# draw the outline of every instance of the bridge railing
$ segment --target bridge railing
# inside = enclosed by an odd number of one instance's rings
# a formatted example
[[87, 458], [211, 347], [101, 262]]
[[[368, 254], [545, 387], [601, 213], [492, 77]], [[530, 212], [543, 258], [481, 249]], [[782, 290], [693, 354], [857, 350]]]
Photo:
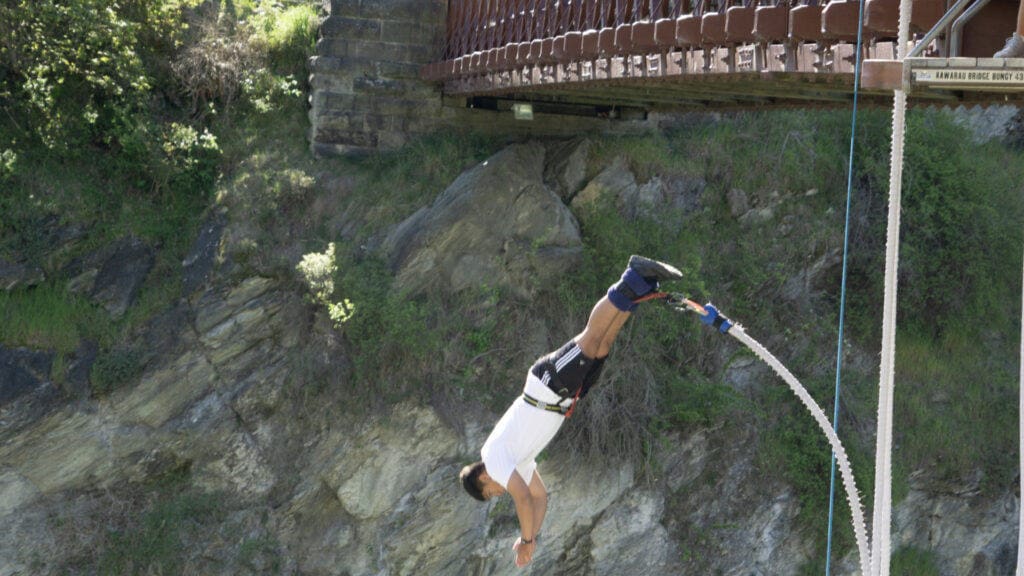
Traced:
[[[686, 72], [688, 52], [694, 71], [848, 71], [843, 61], [853, 61], [848, 50], [826, 62], [822, 54], [835, 45], [856, 43], [858, 26], [863, 27], [865, 43], [895, 40], [899, 0], [867, 0], [864, 22], [860, 23], [859, 0], [694, 0], [450, 0], [445, 44], [441, 60], [424, 68], [423, 77], [437, 81], [539, 67], [621, 58], [630, 59], [622, 68], [628, 76], [633, 58], [673, 53], [680, 55], [674, 62]], [[917, 30], [928, 30], [946, 10], [946, 0], [914, 0], [912, 27]], [[737, 47], [747, 47], [738, 56]]]

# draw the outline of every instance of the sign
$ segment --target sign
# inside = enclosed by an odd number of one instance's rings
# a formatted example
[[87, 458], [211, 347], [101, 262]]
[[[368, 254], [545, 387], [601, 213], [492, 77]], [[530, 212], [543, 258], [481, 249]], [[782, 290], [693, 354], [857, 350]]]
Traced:
[[1024, 88], [1024, 69], [1004, 69], [1000, 70], [990, 69], [960, 68], [913, 69], [913, 78], [915, 82], [923, 84], [934, 84], [959, 86], [1012, 87]]

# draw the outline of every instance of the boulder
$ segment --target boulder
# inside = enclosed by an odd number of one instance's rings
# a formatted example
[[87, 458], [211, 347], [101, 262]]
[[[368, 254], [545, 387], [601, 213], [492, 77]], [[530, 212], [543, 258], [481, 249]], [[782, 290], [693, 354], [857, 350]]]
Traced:
[[457, 292], [471, 287], [485, 286], [506, 288], [519, 297], [530, 297], [538, 288], [573, 266], [583, 252], [577, 220], [555, 193], [543, 183], [545, 149], [539, 143], [510, 146], [461, 175], [428, 207], [422, 209], [396, 227], [384, 240], [384, 248], [400, 287], [416, 292], [435, 289]]
[[908, 495], [893, 509], [892, 550], [908, 547], [934, 551], [944, 573], [989, 576], [1013, 573], [1016, 565], [1017, 523], [1019, 516], [1019, 500], [1010, 488], [1000, 496], [987, 498], [980, 495], [980, 473], [976, 478], [964, 480], [960, 485], [936, 486], [934, 482], [927, 481], [925, 473], [918, 471], [910, 474]]
[[680, 566], [673, 560], [680, 555], [668, 532], [660, 522], [665, 510], [664, 494], [655, 491], [645, 490], [633, 490], [603, 514], [592, 530], [590, 536], [592, 546], [590, 554], [593, 559], [594, 574], [617, 575], [634, 573], [637, 566], [644, 566], [648, 574], [680, 574]]
[[81, 400], [87, 399], [91, 393], [90, 376], [91, 370], [97, 358], [99, 350], [96, 342], [82, 341], [69, 359], [67, 371], [66, 390], [70, 397]]
[[572, 200], [572, 206], [575, 211], [591, 206], [605, 198], [612, 199], [618, 205], [620, 199], [625, 197], [636, 196], [638, 184], [624, 157], [616, 157], [611, 164], [603, 170], [580, 191]]
[[[396, 407], [389, 426], [371, 425], [353, 439], [353, 450], [338, 458], [334, 469], [328, 476], [327, 483], [334, 489], [338, 499], [349, 514], [364, 520], [378, 516], [399, 505], [402, 497], [424, 482], [423, 471], [436, 469], [438, 461], [451, 451], [458, 439], [444, 426], [432, 410], [408, 405], [401, 405]], [[408, 471], [419, 471], [415, 475]]]
[[[679, 486], [671, 500], [677, 511], [668, 519], [670, 531], [676, 535], [682, 548], [699, 547], [705, 554], [689, 556], [683, 560], [684, 568], [679, 573], [705, 574], [709, 573], [773, 575], [798, 573], [801, 566], [815, 553], [812, 541], [801, 536], [798, 529], [799, 499], [793, 489], [776, 481], [768, 481], [755, 463], [758, 446], [756, 427], [750, 426], [741, 431], [739, 436], [723, 429], [708, 430], [681, 443], [678, 453], [667, 456], [669, 486]], [[743, 519], [735, 523], [721, 523], [722, 518]], [[685, 475], [687, 480], [682, 482], [672, 477], [678, 474]], [[695, 475], [690, 469], [702, 470]]]
[[50, 373], [54, 360], [54, 354], [50, 352], [36, 351], [25, 349], [8, 349], [0, 346], [0, 429], [6, 434], [11, 434], [34, 424], [64, 403], [64, 397], [59, 388], [51, 381]]
[[736, 188], [731, 188], [728, 192], [726, 196], [730, 211], [731, 216], [738, 219], [747, 213], [750, 209], [750, 203], [747, 195], [742, 189]]
[[71, 263], [65, 270], [71, 278], [68, 287], [73, 292], [82, 293], [101, 306], [116, 319], [121, 318], [135, 300], [144, 281], [155, 262], [155, 252], [138, 237], [128, 236]]
[[581, 137], [566, 141], [561, 141], [549, 144], [547, 153], [548, 157], [544, 172], [544, 182], [562, 198], [564, 202], [569, 203], [573, 197], [585, 185], [587, 161], [591, 144], [589, 140]]
[[667, 176], [655, 176], [644, 183], [639, 183], [624, 157], [617, 157], [614, 161], [585, 186], [572, 200], [572, 209], [577, 210], [593, 205], [600, 200], [613, 202], [620, 214], [627, 218], [634, 219], [639, 217], [650, 218], [657, 220], [664, 217], [675, 218], [678, 212], [686, 215], [694, 212], [699, 208], [701, 197], [706, 187], [706, 181], [702, 178], [678, 174]]
[[43, 270], [38, 267], [28, 263], [11, 261], [4, 258], [0, 258], [0, 290], [9, 291], [19, 288], [34, 286], [42, 282], [45, 278]]
[[18, 399], [39, 389], [49, 382], [53, 357], [53, 353], [34, 351], [22, 348], [16, 349], [10, 349], [0, 346], [0, 408], [12, 403]]

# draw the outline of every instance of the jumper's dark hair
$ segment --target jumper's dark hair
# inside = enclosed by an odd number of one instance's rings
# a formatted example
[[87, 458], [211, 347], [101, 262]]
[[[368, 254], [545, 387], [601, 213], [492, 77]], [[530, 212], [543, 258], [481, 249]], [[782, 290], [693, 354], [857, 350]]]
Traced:
[[477, 500], [482, 501], [486, 501], [482, 491], [483, 487], [480, 478], [481, 473], [485, 471], [484, 463], [481, 460], [472, 464], [466, 465], [461, 471], [459, 475], [460, 482], [468, 494]]

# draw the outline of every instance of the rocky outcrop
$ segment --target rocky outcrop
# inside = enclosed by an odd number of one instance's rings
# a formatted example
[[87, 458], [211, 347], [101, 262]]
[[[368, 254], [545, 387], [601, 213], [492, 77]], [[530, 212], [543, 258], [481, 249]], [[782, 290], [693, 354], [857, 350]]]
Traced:
[[183, 294], [190, 295], [209, 281], [216, 262], [221, 243], [222, 236], [226, 225], [226, 218], [224, 214], [215, 213], [206, 218], [201, 227], [199, 233], [188, 254], [182, 263], [183, 274], [182, 279]]
[[0, 257], [0, 289], [10, 291], [18, 288], [35, 286], [44, 280], [45, 277], [42, 269], [36, 266], [26, 262], [16, 262]]
[[544, 178], [545, 184], [555, 191], [564, 202], [569, 203], [574, 195], [582, 188], [586, 181], [587, 162], [591, 145], [590, 141], [586, 139], [573, 139], [565, 141], [556, 141], [546, 145], [548, 158], [544, 171]]
[[71, 263], [66, 271], [71, 278], [68, 288], [73, 292], [84, 294], [108, 311], [113, 318], [121, 318], [135, 300], [142, 285], [155, 262], [155, 251], [138, 238], [129, 236]]
[[1017, 533], [1009, 528], [1018, 522], [1020, 500], [1010, 492], [993, 501], [979, 498], [978, 479], [953, 488], [947, 487], [943, 490], [929, 485], [922, 472], [911, 474], [909, 495], [894, 507], [892, 536], [893, 548], [910, 547], [922, 550], [932, 550], [949, 574], [969, 574], [973, 576], [995, 576], [1015, 573], [1017, 561]]
[[604, 199], [611, 199], [621, 214], [627, 218], [645, 217], [657, 220], [664, 217], [676, 218], [680, 215], [686, 216], [699, 209], [701, 197], [706, 187], [706, 182], [701, 178], [683, 174], [656, 176], [643, 183], [639, 183], [624, 157], [616, 158], [592, 180], [585, 185], [572, 199], [573, 210], [580, 210], [594, 205]]
[[503, 287], [524, 298], [573, 265], [583, 251], [576, 219], [555, 193], [544, 184], [545, 150], [541, 144], [512, 145], [461, 175], [427, 208], [422, 209], [400, 224], [387, 237], [383, 245], [400, 286], [415, 292], [435, 288], [458, 291], [477, 286]]
[[37, 421], [61, 403], [62, 395], [59, 389], [50, 379], [55, 355], [51, 352], [37, 351], [22, 348], [10, 349], [0, 346], [0, 428], [12, 430], [23, 428]]
[[[141, 482], [165, 472], [171, 461], [188, 466], [198, 488], [230, 494], [232, 499], [258, 501], [275, 487], [280, 475], [270, 463], [256, 422], [243, 419], [246, 393], [269, 382], [278, 387], [282, 386], [286, 353], [298, 344], [301, 327], [292, 313], [303, 319], [301, 298], [284, 292], [270, 279], [255, 277], [228, 288], [211, 288], [197, 297], [184, 321], [171, 326], [161, 318], [150, 325], [153, 331], [173, 330], [176, 337], [168, 339], [166, 334], [144, 335], [143, 341], [162, 341], [170, 348], [154, 355], [139, 378], [101, 401], [68, 405], [49, 413], [29, 427], [3, 429], [0, 443], [0, 574], [19, 574], [33, 565], [32, 573], [50, 573], [60, 565], [62, 553], [39, 560], [37, 551], [59, 547], [50, 518], [36, 512], [76, 491], [115, 487], [126, 482]], [[33, 376], [18, 379], [18, 401], [48, 383], [35, 384], [46, 358], [29, 359], [10, 369]], [[23, 539], [19, 534], [36, 534], [36, 539]], [[286, 462], [276, 462], [285, 471]], [[74, 554], [74, 547], [63, 554]]]

